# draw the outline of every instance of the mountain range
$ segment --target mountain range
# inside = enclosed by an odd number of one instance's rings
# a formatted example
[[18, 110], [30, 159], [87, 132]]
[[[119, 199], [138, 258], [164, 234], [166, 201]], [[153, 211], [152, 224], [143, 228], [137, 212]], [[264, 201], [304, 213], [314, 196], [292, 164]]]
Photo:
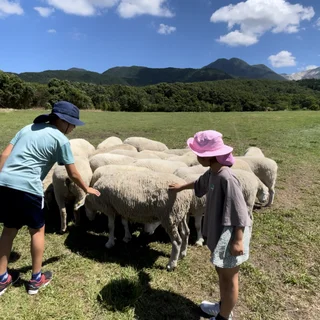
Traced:
[[289, 79], [288, 75], [280, 75], [275, 72], [263, 64], [254, 65], [250, 65], [246, 62], [237, 58], [228, 59], [219, 59], [199, 69], [187, 68], [150, 68], [141, 66], [121, 67], [116, 67], [109, 69], [102, 73], [94, 72], [79, 68], [73, 68], [66, 70], [49, 70], [41, 72], [28, 72], [17, 74], [21, 79], [28, 82], [47, 83], [53, 78], [75, 82], [83, 82], [106, 85], [111, 84], [121, 84], [135, 86], [142, 86], [155, 84], [163, 82], [169, 83], [178, 82], [191, 82], [212, 81], [237, 78], [248, 79], [264, 79], [285, 81]]
[[318, 68], [315, 68], [299, 72], [291, 74], [281, 74], [283, 77], [289, 80], [294, 80], [313, 79], [320, 79], [320, 67], [316, 67]]

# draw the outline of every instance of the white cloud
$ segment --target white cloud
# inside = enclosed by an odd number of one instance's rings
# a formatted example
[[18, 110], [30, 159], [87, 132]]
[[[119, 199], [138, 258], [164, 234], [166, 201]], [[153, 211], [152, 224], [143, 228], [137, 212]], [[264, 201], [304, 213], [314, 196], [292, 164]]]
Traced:
[[55, 11], [54, 8], [44, 7], [34, 7], [34, 11], [35, 10], [43, 17], [48, 17]]
[[99, 9], [100, 10], [112, 7], [118, 3], [118, 0], [47, 0], [47, 3], [57, 9], [61, 10], [67, 14], [72, 14], [82, 16], [92, 16], [99, 13]]
[[231, 46], [241, 46], [239, 45], [249, 46], [254, 44], [258, 42], [258, 40], [257, 36], [252, 34], [252, 35], [242, 33], [237, 30], [232, 32], [231, 32], [226, 35], [222, 36], [216, 41], [227, 44]]
[[22, 15], [24, 12], [18, 1], [2, 0], [0, 0], [0, 17], [1, 17], [14, 14], [18, 15]]
[[147, 14], [149, 15], [167, 17], [173, 17], [174, 15], [166, 5], [167, 0], [121, 0], [117, 10], [120, 16], [124, 18], [131, 18], [135, 16]]
[[315, 27], [320, 29], [320, 18], [318, 18], [315, 24]]
[[295, 57], [291, 55], [293, 54], [292, 53], [287, 51], [282, 51], [278, 53], [279, 54], [269, 56], [268, 59], [273, 67], [277, 68], [281, 67], [285, 67], [294, 66], [296, 65]]
[[320, 67], [316, 65], [309, 65], [307, 66], [306, 66], [305, 70], [310, 70]]
[[119, 15], [123, 18], [131, 18], [137, 16], [146, 14], [155, 16], [170, 17], [174, 16], [174, 15], [167, 6], [167, 0], [45, 0], [47, 4], [57, 9], [61, 10], [67, 14], [72, 14], [82, 16], [91, 16], [99, 14], [104, 10], [110, 8], [117, 6], [117, 11]]
[[176, 27], [163, 24], [161, 24], [160, 23], [159, 28], [157, 32], [160, 34], [168, 35], [176, 31]]
[[46, 31], [49, 33], [54, 33], [58, 32], [54, 29], [50, 29]]
[[[238, 3], [234, 5], [223, 6], [212, 14], [210, 21], [214, 23], [221, 22], [226, 22], [228, 27], [231, 32], [220, 37], [219, 41], [233, 46], [240, 45], [250, 45], [258, 42], [259, 39], [265, 32], [270, 31], [274, 33], [295, 33], [299, 31], [300, 23], [304, 20], [311, 20], [315, 13], [313, 7], [304, 7], [299, 4], [292, 4], [284, 0], [246, 0], [248, 1]], [[231, 31], [236, 25], [239, 25], [239, 30]], [[241, 36], [241, 40], [237, 39]]]

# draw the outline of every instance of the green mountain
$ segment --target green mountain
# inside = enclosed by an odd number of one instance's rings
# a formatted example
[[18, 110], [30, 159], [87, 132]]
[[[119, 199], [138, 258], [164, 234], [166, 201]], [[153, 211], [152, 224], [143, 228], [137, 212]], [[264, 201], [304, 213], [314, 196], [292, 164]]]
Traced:
[[266, 66], [262, 64], [254, 65], [250, 65], [244, 61], [240, 59], [236, 58], [229, 59], [231, 60], [225, 59], [219, 59], [212, 63], [202, 68], [205, 69], [210, 69], [214, 68], [225, 72], [236, 78], [260, 79], [279, 80], [286, 80], [286, 79], [273, 71]]
[[240, 59], [233, 58], [229, 60], [225, 59], [219, 59], [212, 63], [200, 69], [186, 68], [150, 68], [141, 66], [121, 67], [116, 67], [109, 69], [101, 74], [83, 69], [74, 67], [67, 70], [48, 70], [41, 72], [28, 72], [17, 74], [21, 79], [28, 82], [47, 83], [53, 78], [61, 80], [67, 80], [71, 82], [81, 82], [106, 85], [117, 84], [121, 84], [135, 86], [142, 86], [155, 84], [163, 82], [167, 83], [180, 82], [186, 83], [195, 82], [212, 81], [236, 78], [258, 79], [281, 80], [287, 80], [273, 71], [263, 64], [251, 65]]
[[88, 71], [81, 69], [74, 70], [74, 68], [67, 70], [48, 70], [41, 72], [28, 72], [17, 74], [21, 79], [27, 82], [48, 83], [51, 79], [55, 78], [61, 80], [67, 80], [73, 82], [82, 82], [98, 84], [126, 84], [126, 82], [119, 78], [114, 78], [113, 76], [103, 75], [99, 73], [95, 72]]
[[155, 84], [163, 82], [169, 83], [178, 82], [183, 82], [185, 83], [190, 82], [211, 81], [227, 79], [231, 79], [232, 77], [224, 72], [219, 70], [211, 69], [204, 70], [200, 69], [184, 68], [150, 68], [135, 66], [130, 67], [118, 67], [112, 68], [103, 73], [103, 75], [106, 75], [120, 78], [124, 80], [129, 84], [135, 86], [141, 86]]

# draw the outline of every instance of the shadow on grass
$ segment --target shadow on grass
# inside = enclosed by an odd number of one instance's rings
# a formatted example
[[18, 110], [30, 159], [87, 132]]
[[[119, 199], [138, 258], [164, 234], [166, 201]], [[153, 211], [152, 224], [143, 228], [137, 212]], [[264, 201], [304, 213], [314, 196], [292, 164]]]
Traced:
[[150, 276], [141, 270], [137, 278], [130, 279], [115, 279], [109, 282], [100, 292], [97, 298], [98, 302], [105, 308], [110, 311], [126, 312], [130, 308], [134, 308], [135, 318], [141, 320], [173, 320], [197, 320], [201, 319], [202, 313], [198, 306], [190, 300], [182, 296], [172, 292], [164, 290], [154, 289], [150, 287]]
[[[117, 238], [115, 247], [108, 249], [104, 247], [108, 239], [105, 234], [97, 234], [79, 227], [71, 227], [65, 242], [66, 247], [72, 251], [85, 257], [101, 262], [117, 263], [121, 266], [131, 266], [138, 270], [145, 268], [152, 267], [159, 256], [166, 256], [165, 254], [157, 250], [151, 249], [148, 244], [148, 241], [143, 237], [137, 237], [133, 235], [132, 239], [129, 243], [125, 243], [121, 240], [123, 235], [118, 236], [116, 233]], [[120, 225], [118, 229], [122, 226]]]

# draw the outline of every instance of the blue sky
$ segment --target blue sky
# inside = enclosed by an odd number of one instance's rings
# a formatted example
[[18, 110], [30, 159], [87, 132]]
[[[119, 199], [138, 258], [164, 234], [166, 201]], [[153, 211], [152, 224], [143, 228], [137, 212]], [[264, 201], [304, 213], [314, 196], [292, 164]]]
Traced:
[[291, 73], [320, 65], [320, 0], [248, 0], [244, 1], [228, 0], [19, 0], [0, 0], [0, 70], [18, 72], [51, 70], [77, 67], [98, 72], [102, 72], [112, 67], [137, 65], [151, 67], [186, 67], [199, 68], [221, 58], [239, 57], [250, 64], [263, 63], [277, 72]]

